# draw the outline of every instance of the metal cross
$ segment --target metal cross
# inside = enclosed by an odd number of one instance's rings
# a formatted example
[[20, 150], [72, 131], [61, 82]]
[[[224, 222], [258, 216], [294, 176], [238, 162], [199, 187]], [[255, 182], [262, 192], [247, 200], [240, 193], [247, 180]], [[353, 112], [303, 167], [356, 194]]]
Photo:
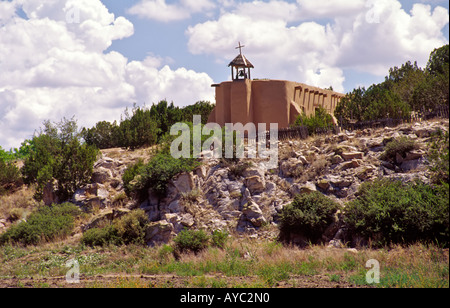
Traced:
[[242, 54], [242, 48], [246, 46], [245, 45], [241, 45], [240, 41], [239, 44], [239, 46], [234, 49], [239, 49], [240, 51], [241, 56]]

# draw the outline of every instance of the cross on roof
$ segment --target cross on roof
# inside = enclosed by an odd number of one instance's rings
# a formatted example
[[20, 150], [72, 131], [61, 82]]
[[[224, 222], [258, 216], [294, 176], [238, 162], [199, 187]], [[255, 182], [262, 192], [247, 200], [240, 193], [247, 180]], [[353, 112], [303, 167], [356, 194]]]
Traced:
[[242, 48], [246, 46], [245, 45], [241, 45], [240, 41], [239, 44], [239, 46], [234, 49], [239, 49], [240, 51], [241, 56], [242, 54]]

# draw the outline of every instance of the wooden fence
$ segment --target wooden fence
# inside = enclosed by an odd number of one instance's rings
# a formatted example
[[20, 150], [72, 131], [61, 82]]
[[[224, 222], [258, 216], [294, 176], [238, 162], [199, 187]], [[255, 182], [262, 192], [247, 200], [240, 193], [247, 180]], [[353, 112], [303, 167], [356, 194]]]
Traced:
[[346, 123], [340, 120], [340, 128], [347, 130], [359, 130], [369, 128], [394, 127], [404, 123], [412, 123], [421, 121], [428, 120], [435, 118], [449, 118], [449, 105], [444, 106], [440, 106], [432, 111], [424, 111], [413, 113], [410, 116], [401, 118], [388, 118], [369, 121], [349, 122]]
[[[404, 123], [410, 123], [437, 118], [449, 118], [449, 105], [445, 106], [441, 106], [432, 111], [416, 113], [404, 118], [388, 118], [370, 121], [363, 121], [351, 123], [343, 123], [340, 120], [341, 126], [332, 126], [324, 128], [318, 128], [315, 132], [316, 135], [332, 134], [336, 134], [343, 130], [359, 130], [369, 128], [394, 127]], [[307, 126], [301, 126], [299, 127], [283, 128], [278, 130], [278, 140], [282, 141], [290, 139], [307, 139], [310, 135]], [[265, 131], [267, 143], [270, 141], [270, 131]], [[255, 140], [246, 140], [251, 144], [258, 141], [258, 134]]]

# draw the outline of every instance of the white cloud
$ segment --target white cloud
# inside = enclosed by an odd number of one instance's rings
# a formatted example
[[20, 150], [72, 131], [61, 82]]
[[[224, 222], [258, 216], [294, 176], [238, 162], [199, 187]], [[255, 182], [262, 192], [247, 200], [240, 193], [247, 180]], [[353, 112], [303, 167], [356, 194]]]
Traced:
[[370, 0], [319, 0], [321, 1], [313, 0], [297, 0], [298, 5], [301, 12], [301, 16], [305, 19], [310, 18], [335, 18], [339, 16], [347, 16], [352, 15], [363, 10], [367, 3], [374, 2]]
[[191, 27], [186, 31], [189, 38], [188, 46], [190, 51], [195, 54], [211, 53], [224, 61], [229, 61], [238, 53], [229, 46], [235, 46], [239, 40], [246, 45], [244, 52], [255, 67], [253, 77], [258, 78], [266, 78], [294, 80], [325, 87], [332, 85], [336, 90], [343, 90], [343, 73], [338, 67], [332, 67], [334, 57], [333, 52], [333, 35], [327, 27], [314, 22], [306, 22], [295, 26], [288, 27], [285, 20], [256, 19], [249, 16], [243, 16], [232, 13], [223, 14], [217, 21], [211, 21]]
[[171, 4], [166, 3], [166, 0], [141, 0], [141, 1], [129, 9], [128, 13], [144, 18], [150, 19], [162, 22], [168, 22], [182, 20], [190, 18], [193, 13], [207, 12], [215, 7], [215, 4], [210, 0], [180, 0], [179, 2]]
[[333, 86], [336, 91], [344, 91], [344, 70], [349, 69], [381, 76], [386, 75], [390, 67], [401, 64], [409, 60], [417, 60], [420, 66], [424, 66], [432, 50], [449, 42], [443, 35], [442, 28], [449, 23], [448, 10], [438, 6], [432, 11], [430, 5], [414, 4], [410, 12], [405, 12], [398, 0], [326, 0], [322, 1], [310, 0], [299, 0], [295, 3], [284, 1], [230, 2], [228, 8], [222, 10], [220, 16], [215, 20], [211, 20], [189, 27], [186, 33], [189, 39], [188, 46], [191, 54], [211, 54], [226, 65], [236, 54], [232, 47], [240, 40], [246, 47], [243, 51], [255, 66], [253, 77], [288, 79], [308, 83], [321, 87]]
[[[58, 0], [46, 1], [16, 0], [6, 6], [0, 1], [1, 9], [0, 36], [0, 118], [0, 144], [3, 148], [18, 147], [23, 140], [31, 137], [35, 130], [39, 128], [44, 120], [58, 121], [64, 117], [69, 118], [75, 116], [80, 126], [93, 126], [97, 121], [119, 119], [124, 109], [134, 103], [143, 104], [151, 104], [165, 98], [177, 104], [191, 104], [199, 100], [213, 100], [212, 80], [208, 75], [181, 68], [173, 70], [168, 66], [161, 67], [163, 60], [158, 57], [150, 57], [141, 62], [135, 61], [131, 62], [119, 52], [105, 52], [111, 45], [113, 40], [121, 39], [131, 36], [134, 31], [133, 25], [123, 17], [116, 17], [110, 13], [99, 0]], [[79, 8], [79, 21], [72, 23], [66, 21], [67, 15], [74, 8]], [[15, 12], [17, 7], [21, 7], [29, 19], [20, 18]], [[78, 12], [68, 17], [77, 17]]]
[[190, 16], [189, 12], [185, 8], [178, 5], [172, 4], [168, 4], [163, 0], [142, 0], [141, 2], [135, 5], [128, 10], [128, 13], [144, 18], [153, 19], [158, 21], [167, 22], [186, 19]]
[[275, 0], [271, 0], [268, 2], [256, 0], [251, 2], [244, 2], [237, 4], [233, 12], [234, 13], [241, 16], [247, 16], [253, 19], [262, 20], [275, 20], [292, 21], [300, 19], [300, 12], [298, 7], [296, 4], [283, 1]]
[[[214, 101], [213, 94], [210, 87], [213, 81], [206, 73], [198, 73], [184, 68], [180, 68], [174, 71], [167, 65], [159, 69], [153, 65], [160, 60], [150, 57], [141, 62], [137, 61], [130, 62], [127, 66], [125, 77], [128, 83], [135, 85], [136, 96], [145, 99], [145, 103], [150, 104], [166, 98], [169, 101], [173, 101], [176, 106], [185, 106], [193, 103], [201, 97], [207, 100]], [[166, 93], [166, 97], [161, 95]]]
[[441, 32], [442, 28], [448, 23], [449, 19], [447, 10], [441, 7], [436, 8], [431, 13], [431, 7], [427, 5], [415, 4], [409, 14], [402, 9], [400, 3], [394, 0], [385, 0], [376, 3], [376, 7], [378, 22], [367, 22], [367, 14], [363, 12], [356, 16], [351, 28], [341, 25], [341, 20], [336, 20], [335, 26], [342, 38], [340, 42], [338, 58], [336, 64], [342, 67], [358, 69], [365, 72], [370, 72], [379, 75], [384, 75], [390, 67], [401, 64], [409, 60], [417, 60], [420, 67], [426, 65], [430, 52], [435, 48], [443, 45], [448, 42]]

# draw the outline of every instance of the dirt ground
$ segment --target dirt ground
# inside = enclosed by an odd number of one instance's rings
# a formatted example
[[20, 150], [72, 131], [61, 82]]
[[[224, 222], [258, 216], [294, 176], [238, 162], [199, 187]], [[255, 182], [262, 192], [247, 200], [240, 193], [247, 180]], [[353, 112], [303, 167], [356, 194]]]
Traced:
[[[168, 275], [99, 275], [95, 276], [85, 277], [81, 276], [78, 283], [67, 283], [66, 277], [22, 278], [0, 279], [0, 288], [116, 288], [172, 288], [211, 287], [208, 281], [221, 281], [221, 287], [231, 288], [229, 287], [251, 285], [257, 282], [258, 277], [230, 277], [219, 275], [196, 276], [191, 277]], [[292, 276], [289, 280], [276, 282], [270, 287], [277, 288], [353, 288], [362, 287], [343, 281], [332, 281], [328, 275], [316, 275], [312, 276]]]

